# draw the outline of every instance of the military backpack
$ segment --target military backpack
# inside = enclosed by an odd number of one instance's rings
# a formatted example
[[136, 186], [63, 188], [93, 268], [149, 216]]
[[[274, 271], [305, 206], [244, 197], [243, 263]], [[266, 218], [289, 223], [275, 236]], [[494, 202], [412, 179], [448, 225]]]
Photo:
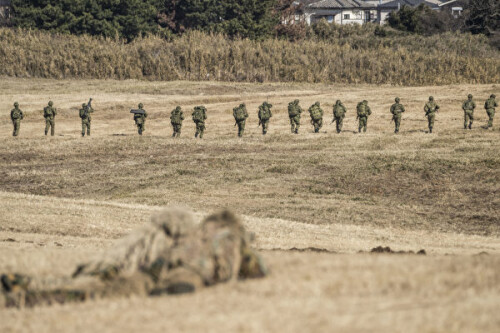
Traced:
[[335, 105], [333, 111], [334, 109], [334, 115], [337, 119], [338, 118], [344, 117], [345, 113], [345, 108], [341, 105]]
[[495, 108], [496, 104], [496, 103], [495, 99], [491, 98], [487, 100], [486, 99], [485, 105], [485, 109], [491, 109]]
[[239, 122], [240, 121], [244, 121], [246, 118], [246, 113], [244, 108], [238, 107], [233, 110], [234, 112], [234, 116], [235, 120]]
[[322, 119], [322, 114], [320, 108], [316, 106], [313, 106], [310, 110], [311, 118], [316, 121]]
[[289, 117], [295, 117], [299, 115], [300, 115], [300, 107], [297, 105], [293, 103], [290, 103], [288, 106], [288, 111]]
[[260, 106], [258, 115], [260, 120], [262, 121], [266, 121], [270, 119], [271, 117], [271, 113], [269, 107], [266, 107]]
[[204, 111], [207, 110], [202, 107], [195, 107], [193, 112], [192, 114], [192, 118], [194, 122], [202, 122], [205, 120], [204, 115]]
[[358, 117], [366, 117], [367, 115], [367, 108], [365, 104], [363, 103], [359, 103], [357, 106], [357, 113]]

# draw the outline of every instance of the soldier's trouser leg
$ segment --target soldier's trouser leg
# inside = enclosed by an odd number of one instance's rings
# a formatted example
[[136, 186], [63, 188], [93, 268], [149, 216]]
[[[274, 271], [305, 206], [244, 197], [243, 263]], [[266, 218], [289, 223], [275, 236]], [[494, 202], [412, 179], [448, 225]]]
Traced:
[[321, 119], [317, 121], [318, 131], [318, 133], [320, 129], [321, 129], [323, 125], [323, 119]]
[[47, 135], [49, 130], [50, 125], [50, 121], [49, 119], [45, 119], [46, 123], [45, 130], [45, 135]]
[[293, 120], [295, 124], [295, 132], [297, 135], [300, 127], [300, 118], [301, 117], [297, 116], [293, 118]]
[[340, 133], [342, 129], [343, 123], [343, 118], [336, 118], [336, 127], [337, 133]]
[[242, 121], [237, 123], [238, 127], [238, 136], [241, 137], [242, 137], [245, 129], [245, 121]]
[[430, 114], [426, 117], [428, 117], [428, 127], [430, 132], [432, 133], [432, 130], [434, 126], [435, 116], [435, 114]]
[[367, 118], [365, 117], [360, 117], [359, 120], [359, 131], [360, 133], [362, 128], [364, 133], [365, 132], [367, 131]]
[[266, 134], [268, 129], [268, 125], [269, 121], [262, 121], [262, 130], [264, 135]]
[[470, 130], [471, 129], [473, 121], [473, 111], [468, 111], [470, 110], [466, 111], [465, 110], [464, 119], [464, 130], [468, 126]]
[[196, 124], [196, 132], [195, 137], [199, 136], [200, 139], [203, 138], [203, 134], [205, 129], [205, 127], [204, 123], [199, 122], [197, 123]]
[[290, 119], [291, 133], [294, 133], [295, 131], [295, 122], [293, 117], [288, 118]]
[[400, 128], [401, 118], [400, 116], [396, 116], [395, 118], [394, 116], [395, 128], [395, 133], [398, 133]]
[[20, 120], [18, 119], [14, 120], [13, 121], [13, 136], [17, 136], [19, 135], [20, 125]]
[[493, 122], [495, 114], [495, 109], [488, 109], [487, 112], [489, 119], [488, 123], [488, 127], [492, 127], [493, 126]]

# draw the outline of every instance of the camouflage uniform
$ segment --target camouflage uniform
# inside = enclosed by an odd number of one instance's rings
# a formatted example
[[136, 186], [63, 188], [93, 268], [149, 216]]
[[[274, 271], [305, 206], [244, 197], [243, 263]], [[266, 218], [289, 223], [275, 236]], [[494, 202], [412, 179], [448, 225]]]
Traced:
[[400, 101], [399, 97], [395, 97], [395, 102], [396, 103], [391, 106], [390, 111], [393, 115], [393, 120], [395, 124], [395, 133], [398, 133], [400, 128], [402, 113], [406, 111], [403, 105], [399, 103]]
[[21, 119], [22, 121], [24, 117], [23, 113], [19, 108], [19, 103], [15, 101], [14, 105], [14, 109], [12, 109], [10, 114], [11, 120], [13, 124], [13, 136], [18, 136], [19, 134]]
[[53, 102], [49, 100], [48, 106], [44, 108], [44, 116], [46, 124], [45, 131], [45, 135], [49, 134], [48, 133], [49, 127], [51, 130], [51, 136], [54, 136], [55, 132], [55, 116], [57, 115], [56, 108], [53, 107]]
[[202, 140], [205, 129], [205, 121], [207, 118], [207, 114], [206, 116], [207, 109], [203, 106], [196, 106], [192, 114], [192, 118], [196, 125], [196, 129], [195, 138], [199, 136], [200, 140], [201, 138]]
[[359, 123], [358, 132], [360, 133], [363, 128], [364, 133], [365, 132], [367, 131], [367, 122], [368, 118], [371, 114], [372, 113], [370, 108], [368, 105], [368, 101], [365, 100], [357, 104], [357, 118], [359, 119]]
[[135, 113], [134, 116], [134, 120], [136, 125], [138, 129], [138, 134], [141, 135], [145, 130], [145, 123], [147, 116], [147, 112], [143, 109], [143, 105], [141, 102], [138, 106], [138, 110], [144, 111], [144, 113], [143, 114], [139, 113]]
[[217, 284], [240, 279], [265, 277], [267, 270], [259, 255], [251, 246], [252, 236], [232, 213], [225, 211], [207, 217], [200, 225], [196, 224], [192, 215], [178, 209], [169, 209], [156, 214], [151, 221], [120, 242], [100, 259], [77, 267], [71, 277], [43, 281], [18, 274], [6, 274], [1, 276], [0, 307], [30, 307], [59, 303], [76, 302], [107, 297], [124, 297], [132, 295], [142, 296], [186, 293]]
[[492, 127], [493, 125], [493, 121], [495, 113], [495, 107], [499, 106], [498, 105], [495, 99], [496, 97], [493, 93], [488, 100], [486, 100], [484, 107], [485, 107], [487, 114], [489, 118], [488, 124], [488, 128]]
[[236, 124], [238, 127], [238, 137], [242, 137], [245, 129], [245, 125], [247, 117], [249, 116], [246, 107], [245, 103], [241, 104], [237, 107], [233, 109], [233, 116], [235, 119]]
[[291, 130], [292, 133], [298, 134], [298, 133], [300, 126], [300, 122], [301, 114], [303, 111], [299, 104], [299, 100], [298, 99], [291, 102], [289, 103], [288, 108], [288, 112], [290, 120]]
[[316, 133], [318, 133], [322, 126], [323, 122], [323, 115], [324, 113], [320, 106], [320, 102], [317, 102], [311, 106], [308, 110], [310, 114], [311, 120], [311, 124], [313, 125], [315, 134]]
[[264, 102], [260, 107], [259, 105], [258, 115], [259, 121], [259, 125], [262, 125], [262, 131], [263, 135], [267, 134], [268, 127], [269, 125], [269, 121], [272, 116], [272, 110], [271, 112], [272, 105], [267, 102]]
[[468, 96], [468, 100], [464, 101], [462, 108], [464, 112], [464, 129], [467, 129], [467, 126], [470, 130], [472, 128], [472, 124], [474, 119], [474, 109], [476, 108], [476, 104], [473, 100], [473, 97], [470, 93]]
[[440, 108], [434, 100], [433, 96], [429, 96], [429, 100], [424, 107], [425, 115], [428, 119], [428, 123], [429, 133], [433, 133], [432, 132], [434, 126], [435, 118], [436, 113]]
[[345, 106], [344, 106], [340, 100], [337, 100], [335, 105], [333, 107], [333, 118], [336, 123], [336, 129], [337, 133], [340, 133], [342, 129], [343, 124], [343, 120], [345, 116], [346, 110]]
[[83, 103], [82, 107], [79, 111], [79, 115], [81, 119], [82, 123], [82, 137], [86, 136], [85, 135], [85, 131], [87, 131], [87, 135], [90, 136], [91, 126], [91, 113], [95, 112], [92, 108], [87, 105], [88, 104]]
[[173, 126], [173, 133], [172, 137], [180, 137], [182, 125], [182, 121], [185, 119], [182, 110], [180, 106], [177, 106], [171, 113], [170, 117], [172, 128]]

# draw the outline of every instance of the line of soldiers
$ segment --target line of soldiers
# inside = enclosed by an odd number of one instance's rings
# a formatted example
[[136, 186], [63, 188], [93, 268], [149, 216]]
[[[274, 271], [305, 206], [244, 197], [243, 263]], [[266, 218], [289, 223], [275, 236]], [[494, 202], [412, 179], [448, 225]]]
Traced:
[[[192, 119], [196, 126], [195, 138], [202, 139], [206, 128], [207, 110], [204, 106], [195, 106], [192, 115]], [[292, 133], [299, 134], [301, 115], [304, 111], [299, 104], [299, 100], [295, 100], [288, 105], [288, 112]], [[356, 109], [359, 133], [367, 131], [368, 118], [372, 113], [367, 100], [357, 103]], [[245, 128], [246, 121], [249, 116], [245, 103], [243, 103], [233, 109], [233, 116], [235, 120], [235, 124], [238, 128], [238, 136], [242, 138]], [[266, 101], [258, 107], [259, 126], [262, 126], [262, 135], [267, 134], [272, 113], [272, 105]], [[94, 111], [91, 106], [92, 98], [88, 103], [84, 103], [79, 111], [79, 115], [82, 121], [82, 136], [90, 135], [91, 121], [91, 115]], [[476, 104], [470, 93], [467, 100], [463, 102], [462, 107], [464, 114], [464, 129], [472, 129]], [[319, 102], [315, 102], [308, 110], [315, 133], [319, 132], [323, 125], [324, 112]], [[436, 114], [440, 108], [431, 95], [428, 101], [424, 106], [425, 115], [428, 120], [429, 134], [433, 131]], [[406, 110], [399, 97], [395, 97], [395, 102], [390, 108], [395, 128], [395, 133], [399, 132], [401, 124], [402, 115]], [[46, 122], [45, 135], [50, 131], [53, 137], [55, 130], [55, 118], [57, 111], [53, 104], [51, 100], [44, 109], [44, 117]], [[173, 129], [173, 137], [180, 137], [184, 115], [181, 107], [177, 106], [171, 113], [170, 118]], [[337, 100], [333, 108], [333, 120], [336, 124], [337, 134], [342, 131], [343, 122], [347, 109], [341, 101]], [[130, 111], [134, 114], [133, 118], [138, 129], [139, 136], [144, 132], [147, 115], [144, 105], [140, 103], [137, 109]], [[23, 112], [19, 109], [19, 105], [16, 101], [11, 112], [11, 118], [14, 128], [13, 135], [18, 136], [21, 121], [24, 117]], [[497, 104], [496, 97], [493, 93], [484, 105], [489, 118], [488, 128], [492, 127]]]

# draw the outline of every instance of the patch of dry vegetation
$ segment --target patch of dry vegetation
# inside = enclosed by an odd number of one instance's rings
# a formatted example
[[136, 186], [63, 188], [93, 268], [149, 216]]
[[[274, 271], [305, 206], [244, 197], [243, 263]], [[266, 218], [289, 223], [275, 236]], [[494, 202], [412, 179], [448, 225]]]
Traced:
[[500, 80], [500, 59], [498, 51], [488, 45], [485, 37], [462, 34], [445, 34], [428, 37], [416, 36], [392, 36], [388, 38], [375, 37], [373, 33], [374, 27], [367, 26], [354, 33], [342, 34], [347, 28], [338, 30], [339, 35], [329, 32], [330, 39], [313, 39], [296, 42], [274, 39], [255, 41], [244, 39], [233, 40], [221, 35], [209, 35], [198, 32], [191, 32], [170, 41], [157, 37], [138, 39], [128, 44], [108, 38], [64, 35], [20, 30], [0, 29], [0, 75], [22, 77], [100, 79], [192, 80], [254, 82], [368, 83], [373, 84], [418, 85], [472, 83], [494, 83]]

